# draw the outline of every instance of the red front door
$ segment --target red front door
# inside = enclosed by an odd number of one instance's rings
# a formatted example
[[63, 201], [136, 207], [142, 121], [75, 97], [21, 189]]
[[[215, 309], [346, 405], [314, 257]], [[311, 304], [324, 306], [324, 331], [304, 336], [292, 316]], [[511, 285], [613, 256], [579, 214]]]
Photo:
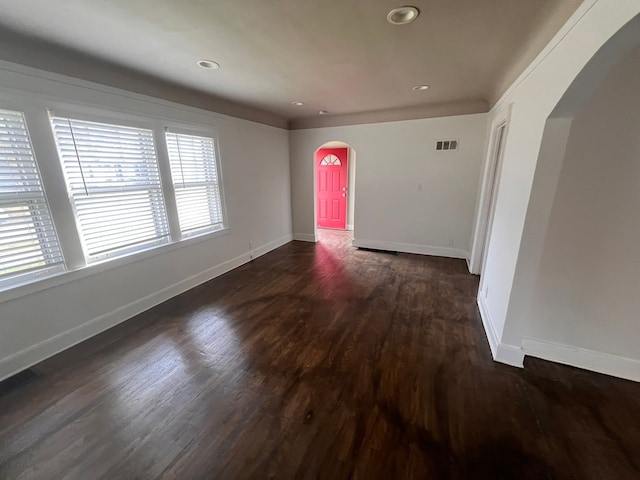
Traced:
[[347, 198], [348, 148], [326, 148], [318, 150], [316, 154], [317, 178], [316, 186], [317, 204], [317, 226], [321, 228], [346, 229]]

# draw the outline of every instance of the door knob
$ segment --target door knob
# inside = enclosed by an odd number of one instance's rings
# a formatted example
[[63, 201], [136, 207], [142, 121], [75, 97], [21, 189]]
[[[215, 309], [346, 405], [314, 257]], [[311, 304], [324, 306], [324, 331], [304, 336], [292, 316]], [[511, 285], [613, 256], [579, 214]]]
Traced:
[[347, 191], [346, 187], [343, 187], [342, 190], [346, 192]]
[[346, 193], [343, 193], [342, 196], [345, 197], [346, 197]]

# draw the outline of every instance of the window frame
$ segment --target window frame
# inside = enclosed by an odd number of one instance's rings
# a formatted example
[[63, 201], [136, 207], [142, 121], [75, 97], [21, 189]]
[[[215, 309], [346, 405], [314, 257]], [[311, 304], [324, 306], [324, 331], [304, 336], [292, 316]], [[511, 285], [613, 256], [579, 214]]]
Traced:
[[[67, 271], [67, 263], [55, 220], [52, 207], [46, 190], [41, 167], [34, 143], [28, 112], [29, 108], [29, 104], [25, 101], [22, 105], [9, 97], [2, 95], [0, 98], [0, 110], [16, 113], [21, 115], [30, 149], [30, 153], [32, 157], [36, 168], [42, 196], [42, 200], [45, 206], [51, 222], [52, 231], [60, 253], [61, 262], [54, 264], [35, 270], [32, 269], [28, 271], [0, 279], [0, 292], [12, 289], [38, 281]], [[26, 202], [36, 200], [35, 195], [18, 195], [17, 198], [24, 199]]]
[[[173, 123], [169, 123], [163, 127], [163, 141], [167, 150], [167, 161], [173, 193], [173, 197], [176, 203], [176, 210], [175, 214], [178, 221], [178, 233], [180, 240], [198, 237], [225, 230], [229, 228], [226, 207], [223, 176], [220, 153], [220, 149], [218, 132], [216, 128], [202, 129], [194, 127], [190, 128], [181, 126], [177, 126]], [[179, 221], [179, 215], [177, 209], [177, 198], [175, 190], [176, 183], [171, 170], [171, 160], [169, 156], [166, 135], [167, 133], [208, 138], [213, 139], [213, 145], [215, 158], [214, 162], [216, 171], [220, 202], [221, 218], [222, 216], [221, 226], [213, 229], [213, 225], [206, 226], [183, 234]]]
[[[58, 161], [65, 177], [65, 186], [75, 220], [76, 228], [82, 247], [83, 254], [86, 266], [152, 249], [172, 242], [171, 230], [161, 169], [161, 159], [157, 147], [156, 134], [153, 122], [140, 119], [116, 118], [111, 119], [103, 115], [92, 115], [84, 113], [76, 113], [63, 109], [48, 108], [47, 112], [51, 126], [51, 132], [55, 142], [58, 153]], [[151, 134], [151, 140], [154, 150], [157, 169], [159, 178], [160, 192], [165, 213], [165, 219], [167, 226], [167, 235], [132, 245], [127, 245], [104, 252], [95, 254], [90, 254], [83, 235], [76, 208], [63, 160], [58, 149], [53, 122], [53, 118], [61, 118], [99, 124], [148, 130]]]
[[[133, 112], [125, 106], [121, 108], [72, 101], [68, 99], [39, 93], [28, 94], [21, 90], [0, 87], [0, 103], [3, 109], [22, 112], [28, 128], [35, 160], [39, 167], [43, 187], [65, 262], [60, 271], [47, 272], [39, 271], [34, 277], [5, 285], [0, 283], [0, 303], [8, 301], [104, 272], [124, 267], [155, 256], [165, 254], [228, 235], [231, 229], [226, 207], [225, 186], [220, 151], [221, 147], [217, 127], [208, 122], [215, 122], [217, 118], [208, 118], [201, 123], [197, 121], [181, 121], [178, 113], [174, 116]], [[49, 111], [53, 111], [55, 115], [79, 119], [92, 122], [118, 124], [152, 130], [170, 234], [168, 242], [88, 263], [81, 242], [75, 213], [68, 193], [65, 179], [49, 117]], [[171, 208], [175, 201], [168, 154], [164, 134], [165, 128], [187, 134], [214, 138], [224, 227], [218, 230], [208, 231], [182, 238], [174, 226], [177, 222], [177, 210]], [[39, 158], [51, 160], [40, 163]]]

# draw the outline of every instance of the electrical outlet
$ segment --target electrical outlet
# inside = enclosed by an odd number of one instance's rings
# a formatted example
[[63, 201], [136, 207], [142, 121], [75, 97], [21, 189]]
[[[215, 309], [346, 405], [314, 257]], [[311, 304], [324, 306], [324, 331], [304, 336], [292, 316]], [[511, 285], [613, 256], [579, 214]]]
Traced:
[[247, 242], [249, 243], [249, 248], [252, 249], [253, 247], [252, 241]]
[[451, 237], [449, 237], [448, 241], [448, 245], [451, 247], [453, 247], [453, 238]]
[[422, 186], [424, 186], [420, 183], [419, 185], [418, 183], [417, 190], [418, 191], [420, 191], [418, 192], [422, 191]]
[[489, 288], [487, 285], [484, 290], [484, 296], [486, 300], [487, 296], [488, 298]]

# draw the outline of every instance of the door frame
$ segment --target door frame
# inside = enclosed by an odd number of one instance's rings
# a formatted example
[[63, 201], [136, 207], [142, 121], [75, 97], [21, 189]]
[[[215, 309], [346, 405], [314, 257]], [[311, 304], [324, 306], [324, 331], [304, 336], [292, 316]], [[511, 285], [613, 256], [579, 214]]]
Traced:
[[[512, 110], [512, 103], [498, 111], [490, 123], [489, 127], [486, 159], [478, 201], [472, 247], [468, 265], [469, 271], [473, 274], [482, 275], [488, 246], [490, 242], [491, 225], [495, 207], [495, 203], [498, 193], [504, 154], [506, 149]], [[503, 147], [499, 152], [498, 135], [500, 128], [504, 128], [502, 135]]]
[[[350, 147], [329, 147], [323, 146], [316, 151], [316, 177], [315, 181], [316, 211], [316, 223], [318, 228], [324, 228], [347, 231], [348, 229], [349, 195], [349, 171], [350, 167], [349, 163], [350, 151]], [[324, 171], [331, 176], [331, 185], [334, 181], [333, 174], [334, 169], [339, 169], [344, 174], [344, 178], [340, 177], [340, 185], [345, 185], [338, 191], [340, 219], [344, 221], [344, 227], [340, 226], [319, 226], [320, 221], [319, 214], [320, 204], [319, 200], [320, 194], [320, 184], [319, 171]], [[340, 165], [336, 166], [321, 167], [320, 162], [328, 155], [334, 155], [339, 159]], [[327, 218], [325, 222], [341, 224], [341, 221], [334, 221]], [[337, 193], [332, 189], [328, 195], [332, 197]], [[332, 206], [330, 211], [334, 212]]]
[[[318, 242], [317, 209], [317, 167], [316, 156], [318, 151], [325, 148], [348, 148], [348, 164], [347, 183], [348, 187], [347, 204], [347, 231], [351, 231], [355, 233], [356, 224], [355, 215], [355, 196], [357, 171], [357, 150], [352, 144], [342, 140], [328, 140], [321, 143], [318, 147], [314, 149], [312, 157], [312, 191], [313, 201], [312, 205], [313, 231], [313, 235], [298, 234], [296, 239], [313, 242]], [[351, 220], [349, 217], [349, 210], [353, 206], [353, 212]]]

